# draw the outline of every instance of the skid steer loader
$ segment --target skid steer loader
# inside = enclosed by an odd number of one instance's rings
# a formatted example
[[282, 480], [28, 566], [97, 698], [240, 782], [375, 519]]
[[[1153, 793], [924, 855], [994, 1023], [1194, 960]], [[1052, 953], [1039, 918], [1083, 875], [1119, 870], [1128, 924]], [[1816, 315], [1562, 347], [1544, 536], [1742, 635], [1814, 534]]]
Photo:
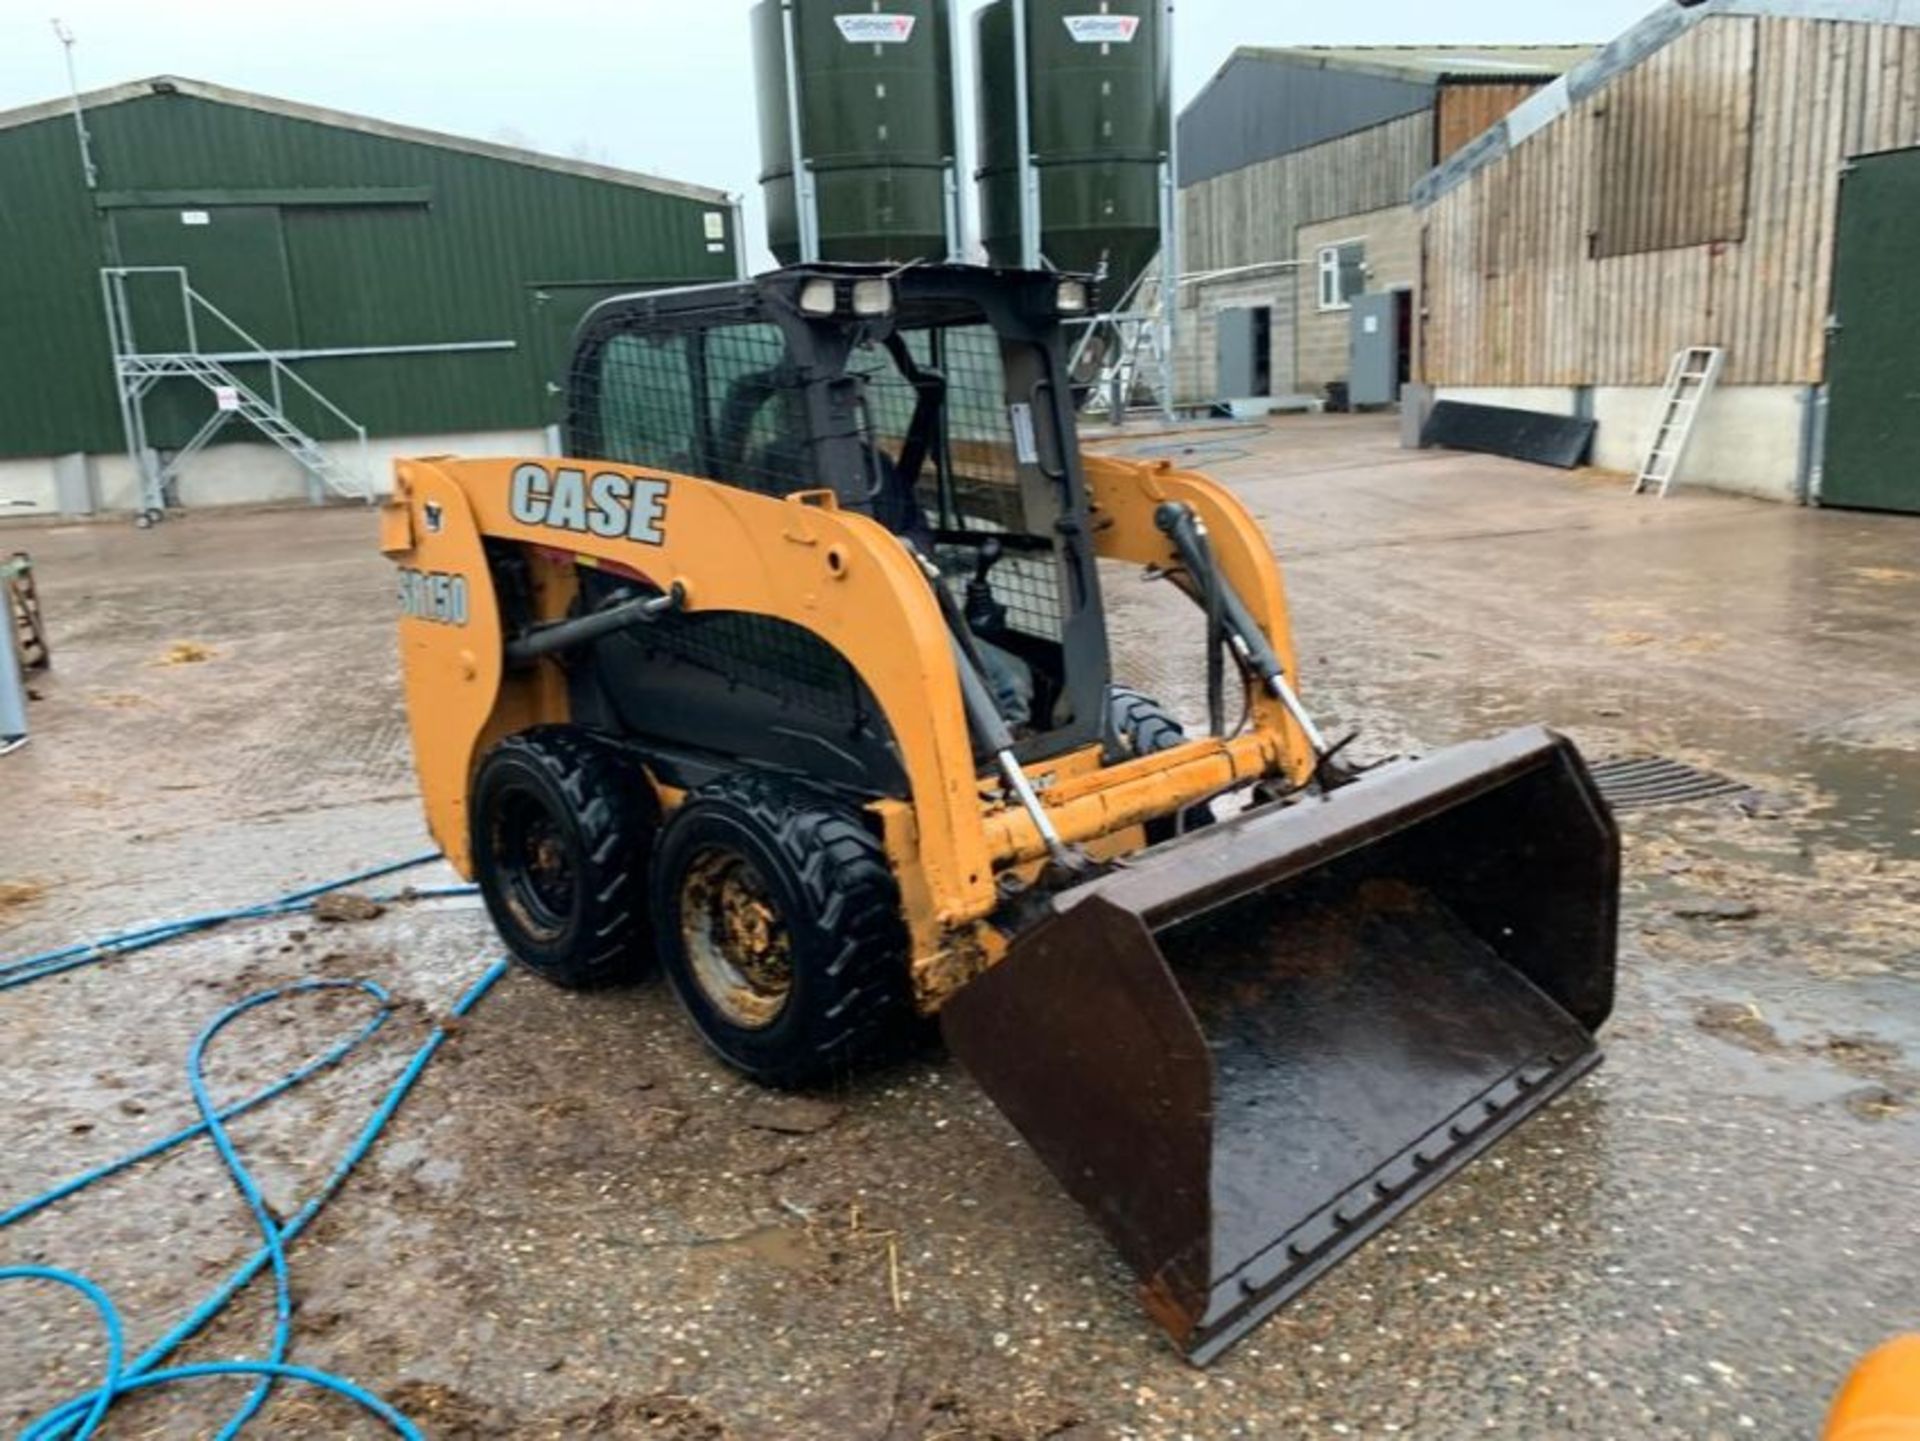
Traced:
[[[1083, 452], [1076, 439], [1061, 330], [1088, 307], [1085, 283], [1046, 272], [806, 265], [745, 282], [611, 299], [582, 322], [567, 383], [566, 459], [403, 461], [382, 517], [382, 548], [400, 566], [401, 650], [419, 776], [431, 830], [457, 869], [474, 876], [512, 953], [563, 986], [597, 986], [661, 965], [700, 1034], [733, 1067], [772, 1086], [805, 1086], [909, 1046], [935, 1015], [951, 1049], [1136, 1269], [1148, 1310], [1194, 1362], [1205, 1363], [1595, 1064], [1614, 976], [1619, 837], [1574, 747], [1539, 728], [1356, 774], [1303, 708], [1282, 582], [1264, 534], [1231, 493], [1197, 473]], [[1193, 739], [1153, 700], [1114, 684], [1100, 563], [1147, 567], [1204, 613], [1215, 725]], [[1241, 726], [1221, 725], [1228, 666], [1245, 694]]]

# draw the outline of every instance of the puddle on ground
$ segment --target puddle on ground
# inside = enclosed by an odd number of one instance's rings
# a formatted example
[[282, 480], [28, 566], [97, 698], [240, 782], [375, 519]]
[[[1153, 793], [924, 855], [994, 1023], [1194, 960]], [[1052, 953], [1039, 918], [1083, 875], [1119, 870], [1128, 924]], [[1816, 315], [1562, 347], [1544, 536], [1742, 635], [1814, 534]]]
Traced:
[[1896, 859], [1920, 860], [1920, 751], [1868, 748], [1832, 742], [1814, 742], [1795, 747], [1802, 769], [1797, 773], [1829, 798], [1806, 817], [1824, 831], [1836, 830], [1870, 850]]
[[1742, 979], [1738, 998], [1710, 995], [1699, 985], [1700, 975], [1647, 973], [1640, 978], [1653, 994], [1655, 1010], [1676, 1026], [1690, 1026], [1720, 1043], [1719, 1058], [1751, 1090], [1804, 1105], [1843, 1106], [1862, 1121], [1920, 1123], [1920, 986], [1897, 977], [1870, 977], [1841, 983], [1813, 978], [1790, 980], [1749, 976]]

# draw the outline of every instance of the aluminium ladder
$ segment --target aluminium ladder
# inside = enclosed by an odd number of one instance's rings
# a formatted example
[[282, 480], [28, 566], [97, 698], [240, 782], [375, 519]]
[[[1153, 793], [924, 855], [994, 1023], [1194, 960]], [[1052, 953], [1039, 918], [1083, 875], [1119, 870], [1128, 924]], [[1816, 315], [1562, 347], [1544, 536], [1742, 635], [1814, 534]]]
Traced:
[[1692, 438], [1699, 413], [1717, 383], [1724, 363], [1724, 350], [1718, 347], [1699, 346], [1686, 348], [1675, 355], [1665, 385], [1659, 425], [1645, 461], [1635, 481], [1633, 493], [1638, 496], [1654, 488], [1662, 499], [1668, 496]]

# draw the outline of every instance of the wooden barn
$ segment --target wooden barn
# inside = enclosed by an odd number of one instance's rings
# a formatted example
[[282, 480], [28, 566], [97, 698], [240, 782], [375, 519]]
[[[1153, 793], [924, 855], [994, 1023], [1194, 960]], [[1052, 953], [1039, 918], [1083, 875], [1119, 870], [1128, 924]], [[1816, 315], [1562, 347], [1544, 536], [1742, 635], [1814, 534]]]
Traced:
[[1368, 337], [1361, 360], [1373, 359], [1369, 401], [1391, 404], [1407, 375], [1412, 347], [1412, 300], [1420, 256], [1411, 189], [1438, 162], [1594, 50], [1590, 46], [1377, 46], [1238, 49], [1179, 117], [1183, 284], [1177, 369], [1180, 399], [1193, 403], [1294, 396], [1317, 398], [1354, 380], [1353, 335]]
[[1670, 363], [1684, 347], [1721, 349], [1720, 385], [1705, 402], [1679, 479], [1771, 497], [1890, 509], [1920, 509], [1920, 293], [1914, 237], [1920, 207], [1920, 49], [1920, 0], [1710, 0], [1666, 7], [1529, 100], [1423, 180], [1414, 190], [1423, 252], [1418, 372], [1438, 397], [1581, 415], [1598, 421], [1597, 464], [1637, 472], [1660, 424]]

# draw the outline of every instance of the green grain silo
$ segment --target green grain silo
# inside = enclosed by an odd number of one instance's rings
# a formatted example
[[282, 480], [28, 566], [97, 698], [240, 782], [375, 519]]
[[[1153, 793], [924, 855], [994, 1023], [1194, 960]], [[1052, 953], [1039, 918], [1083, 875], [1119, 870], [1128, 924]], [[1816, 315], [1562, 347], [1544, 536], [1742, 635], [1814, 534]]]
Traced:
[[[1061, 270], [1105, 273], [1105, 302], [1117, 303], [1149, 265], [1160, 246], [1166, 167], [1170, 160], [1170, 24], [1166, 0], [994, 0], [978, 16], [982, 229], [989, 254], [996, 263], [1012, 265], [1037, 258]], [[1030, 207], [1037, 212], [1038, 247], [1022, 245], [1021, 116], [1026, 97], [1027, 143], [1032, 162]], [[1024, 37], [1015, 20], [1024, 12]]]
[[752, 14], [760, 107], [762, 171], [771, 246], [783, 265], [806, 259], [837, 261], [946, 260], [957, 252], [959, 189], [955, 158], [952, 15], [949, 0], [886, 0], [884, 13], [866, 0], [761, 0]]

